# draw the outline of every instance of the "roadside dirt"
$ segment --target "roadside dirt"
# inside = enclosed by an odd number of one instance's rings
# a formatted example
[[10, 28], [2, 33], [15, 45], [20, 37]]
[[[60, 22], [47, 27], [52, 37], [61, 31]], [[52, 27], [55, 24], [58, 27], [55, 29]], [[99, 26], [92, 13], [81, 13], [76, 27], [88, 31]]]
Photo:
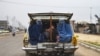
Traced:
[[78, 33], [76, 33], [74, 34], [79, 36], [78, 39], [79, 40], [89, 41], [92, 42], [96, 42], [100, 44], [100, 35], [96, 35], [88, 34]]

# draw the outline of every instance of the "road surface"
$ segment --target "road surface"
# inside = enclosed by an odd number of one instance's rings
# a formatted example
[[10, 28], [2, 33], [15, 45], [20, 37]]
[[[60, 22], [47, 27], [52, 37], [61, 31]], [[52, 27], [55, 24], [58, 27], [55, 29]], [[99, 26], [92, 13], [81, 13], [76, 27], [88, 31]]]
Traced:
[[[0, 36], [0, 56], [25, 56], [25, 52], [21, 49], [23, 45], [22, 43], [23, 35], [24, 34], [18, 34], [14, 37], [10, 36], [12, 35], [5, 36], [1, 37], [3, 36]], [[75, 52], [75, 56], [100, 56], [100, 53], [97, 52], [87, 48], [83, 47], [79, 45], [79, 49]]]

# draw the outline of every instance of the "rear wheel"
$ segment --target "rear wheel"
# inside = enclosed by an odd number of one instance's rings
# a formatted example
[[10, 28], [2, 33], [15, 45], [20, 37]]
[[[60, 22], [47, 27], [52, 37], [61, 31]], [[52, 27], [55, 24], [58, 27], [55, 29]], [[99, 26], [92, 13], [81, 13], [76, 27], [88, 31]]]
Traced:
[[26, 56], [31, 56], [31, 52], [30, 54], [27, 50], [26, 52]]
[[30, 53], [26, 51], [26, 56], [37, 56], [37, 54], [35, 53]]
[[69, 56], [74, 56], [74, 53], [70, 53]]
[[65, 53], [60, 56], [74, 56], [74, 53]]

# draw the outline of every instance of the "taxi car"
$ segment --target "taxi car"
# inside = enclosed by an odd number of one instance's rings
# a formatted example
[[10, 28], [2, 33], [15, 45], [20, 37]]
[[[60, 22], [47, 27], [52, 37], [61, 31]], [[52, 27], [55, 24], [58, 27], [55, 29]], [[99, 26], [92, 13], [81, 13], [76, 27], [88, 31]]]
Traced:
[[[52, 12], [48, 13], [28, 13], [28, 15], [30, 18], [30, 23], [27, 33], [25, 33], [23, 41], [23, 45], [22, 49], [26, 52], [26, 56], [36, 55], [37, 56], [74, 56], [74, 53], [77, 48], [78, 50], [77, 41], [77, 36], [74, 35], [73, 27], [72, 26], [70, 22], [71, 16], [72, 18], [73, 13], [55, 13]], [[45, 32], [47, 28], [48, 29], [49, 27], [49, 33], [48, 37], [49, 35], [48, 40], [45, 36]], [[53, 26], [57, 33], [57, 36], [60, 38], [56, 38], [57, 37], [52, 35], [55, 35], [54, 30], [51, 29], [51, 26]], [[53, 41], [55, 37], [56, 40], [54, 41]]]

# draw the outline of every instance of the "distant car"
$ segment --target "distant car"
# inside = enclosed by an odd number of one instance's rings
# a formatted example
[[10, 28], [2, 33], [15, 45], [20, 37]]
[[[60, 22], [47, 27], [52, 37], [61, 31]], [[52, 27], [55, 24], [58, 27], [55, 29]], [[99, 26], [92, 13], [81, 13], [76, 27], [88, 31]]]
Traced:
[[[45, 56], [51, 55], [49, 56], [74, 56], [74, 53], [77, 48], [78, 48], [77, 44], [77, 40], [76, 37], [78, 36], [74, 36], [74, 32], [72, 27], [70, 23], [70, 20], [73, 14], [74, 13], [29, 13], [28, 15], [30, 18], [30, 24], [28, 30], [28, 31], [29, 32], [25, 33], [23, 41], [23, 46], [22, 48], [25, 52], [26, 50], [26, 56], [31, 56], [32, 54], [36, 55]], [[51, 27], [52, 25], [54, 26], [55, 30], [57, 30], [59, 37], [58, 39], [60, 40], [57, 42], [52, 40], [56, 37], [53, 37], [53, 35], [54, 35], [52, 30], [50, 29], [52, 28], [48, 29], [50, 30], [49, 32], [49, 36], [48, 34], [49, 38], [47, 39], [45, 38], [44, 33], [47, 28]]]
[[17, 33], [19, 30], [16, 30]]

